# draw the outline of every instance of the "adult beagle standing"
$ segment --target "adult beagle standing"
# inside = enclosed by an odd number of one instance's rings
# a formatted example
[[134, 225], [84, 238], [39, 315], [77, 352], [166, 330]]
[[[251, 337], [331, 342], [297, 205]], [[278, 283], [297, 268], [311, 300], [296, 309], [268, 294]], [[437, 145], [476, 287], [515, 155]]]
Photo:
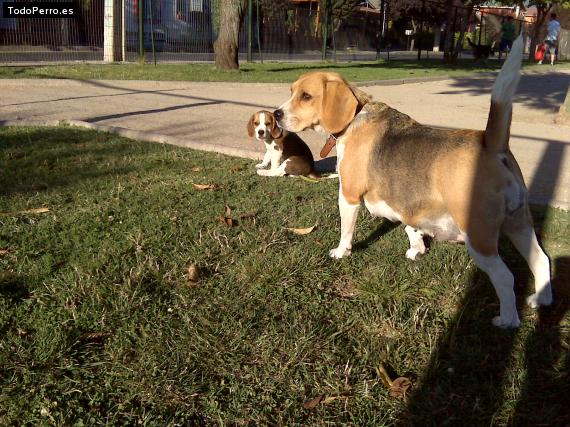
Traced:
[[535, 293], [526, 300], [533, 307], [552, 304], [549, 260], [537, 241], [528, 204], [527, 190], [519, 167], [508, 146], [512, 113], [512, 101], [520, 76], [523, 42], [519, 36], [494, 85], [488, 121], [485, 131], [438, 129], [422, 125], [404, 114], [380, 102], [372, 102], [369, 96], [349, 84], [336, 73], [314, 72], [303, 75], [292, 85], [290, 98], [274, 113], [280, 127], [296, 133], [309, 127], [329, 135], [323, 154], [336, 144], [340, 179], [339, 204], [341, 220], [341, 235], [338, 247], [329, 252], [334, 259], [350, 255], [358, 209], [363, 202], [371, 214], [403, 223], [411, 244], [406, 256], [411, 259], [425, 252], [424, 235], [440, 240], [465, 242], [477, 266], [488, 274], [500, 301], [500, 315], [492, 320], [495, 325], [501, 327], [517, 327], [520, 323], [516, 307], [513, 276], [498, 254], [499, 232], [506, 234], [527, 261], [535, 279]]
[[[258, 175], [266, 176], [282, 176], [286, 175], [295, 176], [301, 175], [316, 178], [321, 176], [314, 171], [314, 159], [310, 149], [302, 139], [296, 134], [287, 131], [278, 127], [272, 112], [262, 110], [255, 113], [251, 116], [247, 126], [248, 135], [255, 138], [260, 141], [264, 142], [266, 151], [262, 162], [256, 165]], [[269, 165], [271, 169], [264, 169], [268, 167]]]

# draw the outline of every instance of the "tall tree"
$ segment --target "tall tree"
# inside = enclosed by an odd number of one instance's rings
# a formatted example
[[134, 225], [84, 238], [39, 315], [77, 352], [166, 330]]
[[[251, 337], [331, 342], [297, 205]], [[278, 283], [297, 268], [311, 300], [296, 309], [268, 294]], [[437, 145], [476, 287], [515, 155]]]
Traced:
[[238, 56], [239, 38], [239, 34], [248, 0], [220, 0], [220, 22], [217, 39], [214, 43], [215, 61], [216, 68], [221, 69], [230, 70], [239, 68]]

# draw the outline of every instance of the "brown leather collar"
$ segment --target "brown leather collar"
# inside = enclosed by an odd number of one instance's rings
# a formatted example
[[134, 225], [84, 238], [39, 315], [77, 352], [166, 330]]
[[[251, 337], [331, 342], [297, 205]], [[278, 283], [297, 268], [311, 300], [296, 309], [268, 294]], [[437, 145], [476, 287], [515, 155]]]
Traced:
[[337, 141], [337, 137], [333, 134], [329, 134], [325, 144], [322, 148], [320, 153], [320, 157], [323, 158], [327, 157], [330, 152], [334, 146], [335, 146]]
[[[344, 129], [340, 132], [335, 135], [336, 134], [329, 134], [329, 136], [328, 136], [325, 144], [322, 148], [320, 153], [320, 157], [323, 158], [327, 157], [330, 152], [335, 145], [336, 145], [337, 139], [339, 137], [343, 134], [350, 124], [349, 122], [349, 125]], [[356, 109], [355, 113], [355, 117], [359, 114], [362, 109], [363, 106], [359, 104]]]

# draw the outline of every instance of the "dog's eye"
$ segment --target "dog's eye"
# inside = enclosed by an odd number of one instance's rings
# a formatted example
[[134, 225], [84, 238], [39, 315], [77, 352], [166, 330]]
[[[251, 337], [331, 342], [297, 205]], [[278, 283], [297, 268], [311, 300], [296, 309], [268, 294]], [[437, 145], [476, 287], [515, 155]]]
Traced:
[[311, 99], [312, 97], [311, 95], [305, 92], [304, 91], [301, 95], [301, 99], [305, 101], [307, 101]]
[[259, 122], [254, 122], [254, 126], [258, 126], [259, 124]]

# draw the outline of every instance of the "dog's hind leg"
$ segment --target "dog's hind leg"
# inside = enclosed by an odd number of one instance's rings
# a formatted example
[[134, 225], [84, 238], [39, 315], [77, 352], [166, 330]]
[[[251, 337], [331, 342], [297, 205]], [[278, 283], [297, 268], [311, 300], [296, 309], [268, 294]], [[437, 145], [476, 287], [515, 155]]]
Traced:
[[333, 258], [339, 259], [343, 257], [351, 254], [352, 242], [354, 232], [360, 204], [350, 204], [346, 199], [342, 193], [342, 190], [339, 189], [339, 208], [341, 219], [341, 236], [339, 244], [337, 248], [330, 250], [329, 255]]
[[494, 287], [500, 302], [500, 316], [493, 318], [492, 323], [496, 326], [503, 328], [515, 328], [519, 326], [520, 322], [516, 307], [516, 300], [514, 290], [514, 277], [506, 265], [495, 250], [495, 255], [488, 256], [477, 251], [467, 237], [466, 242], [467, 247], [477, 266], [488, 275]]
[[286, 160], [286, 161], [282, 163], [278, 166], [276, 168], [272, 168], [268, 170], [264, 169], [259, 169], [257, 170], [257, 174], [261, 176], [268, 176], [273, 177], [284, 176], [288, 173], [286, 173], [286, 168], [289, 161], [290, 160]]
[[[521, 255], [525, 258], [534, 277], [535, 283], [535, 293], [527, 298], [527, 304], [533, 308], [541, 306], [550, 305], [552, 302], [552, 293], [549, 258], [539, 245], [531, 220], [524, 218], [509, 218], [503, 228], [503, 231], [511, 241]], [[528, 207], [525, 211], [525, 217], [529, 217]]]
[[410, 243], [410, 248], [406, 252], [406, 258], [412, 260], [416, 260], [416, 257], [425, 253], [426, 249], [425, 244], [423, 238], [423, 233], [417, 230], [410, 226], [406, 226], [405, 231], [409, 239]]

